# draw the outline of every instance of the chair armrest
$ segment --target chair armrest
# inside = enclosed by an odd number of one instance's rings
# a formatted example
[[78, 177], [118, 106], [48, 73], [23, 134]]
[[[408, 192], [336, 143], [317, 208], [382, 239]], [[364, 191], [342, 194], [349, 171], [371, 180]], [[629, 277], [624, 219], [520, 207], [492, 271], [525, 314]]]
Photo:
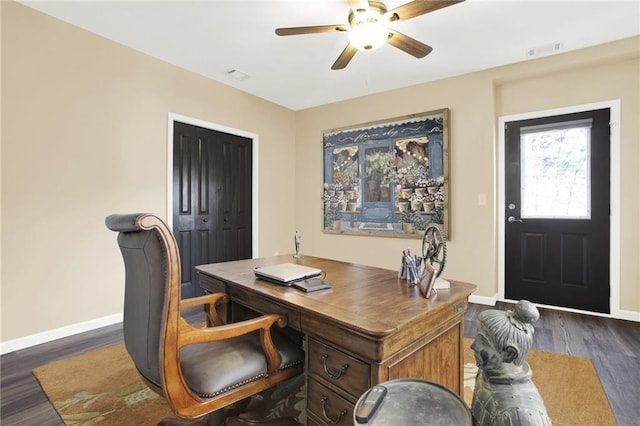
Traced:
[[222, 302], [227, 303], [229, 299], [228, 295], [224, 293], [210, 293], [202, 296], [186, 299], [180, 300], [180, 309], [206, 304], [215, 304], [222, 299]]
[[215, 307], [218, 302], [228, 303], [229, 299], [228, 295], [224, 293], [213, 293], [193, 298], [180, 300], [180, 310], [191, 307], [203, 305], [207, 305], [206, 313], [209, 320], [209, 324], [217, 326], [218, 325], [222, 325], [224, 322], [220, 319]]
[[259, 331], [261, 339], [261, 344], [267, 359], [268, 372], [272, 373], [277, 370], [280, 364], [280, 357], [272, 339], [270, 329], [275, 323], [282, 329], [286, 324], [286, 316], [278, 314], [269, 314], [258, 317], [230, 324], [211, 327], [200, 329], [194, 327], [187, 323], [184, 319], [180, 318], [180, 322], [178, 336], [179, 340], [178, 344], [178, 348], [188, 345], [223, 340], [241, 336], [252, 332]]

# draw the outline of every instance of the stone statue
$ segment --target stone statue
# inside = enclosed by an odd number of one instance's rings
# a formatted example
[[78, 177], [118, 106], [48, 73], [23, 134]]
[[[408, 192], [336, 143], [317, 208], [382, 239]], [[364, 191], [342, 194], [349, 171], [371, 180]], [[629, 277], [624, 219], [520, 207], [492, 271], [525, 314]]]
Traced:
[[472, 412], [475, 425], [487, 426], [516, 425], [551, 425], [543, 400], [531, 379], [532, 372], [525, 358], [532, 345], [534, 329], [532, 323], [538, 320], [539, 314], [536, 306], [524, 300], [517, 303], [514, 311], [487, 310], [479, 314], [477, 324], [477, 336], [471, 347], [475, 354], [478, 371], [472, 402]]
[[295, 253], [294, 257], [296, 258], [300, 258], [301, 257], [300, 253], [300, 249], [301, 237], [300, 233], [296, 230], [295, 232], [294, 239], [295, 249]]

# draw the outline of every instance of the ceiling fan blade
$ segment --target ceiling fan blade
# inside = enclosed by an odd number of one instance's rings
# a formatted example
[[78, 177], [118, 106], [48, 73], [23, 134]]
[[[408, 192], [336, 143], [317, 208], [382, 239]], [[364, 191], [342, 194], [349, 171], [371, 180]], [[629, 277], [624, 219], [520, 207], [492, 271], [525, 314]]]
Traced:
[[406, 20], [446, 7], [451, 6], [464, 1], [465, 0], [415, 0], [398, 7], [388, 12], [386, 15], [390, 21]]
[[348, 31], [348, 27], [345, 25], [340, 24], [336, 25], [310, 26], [304, 27], [300, 27], [278, 28], [275, 31], [276, 35], [282, 36], [308, 34], [323, 33], [337, 31]]
[[388, 43], [397, 48], [417, 58], [421, 58], [427, 55], [432, 51], [432, 47], [422, 43], [419, 41], [403, 34], [395, 30], [389, 29], [390, 35], [388, 39]]
[[352, 11], [360, 11], [360, 10], [364, 11], [368, 9], [369, 9], [369, 4], [368, 0], [348, 0], [349, 4], [350, 7]]
[[330, 69], [335, 70], [344, 69], [348, 64], [354, 56], [358, 49], [350, 43], [345, 47], [345, 48]]

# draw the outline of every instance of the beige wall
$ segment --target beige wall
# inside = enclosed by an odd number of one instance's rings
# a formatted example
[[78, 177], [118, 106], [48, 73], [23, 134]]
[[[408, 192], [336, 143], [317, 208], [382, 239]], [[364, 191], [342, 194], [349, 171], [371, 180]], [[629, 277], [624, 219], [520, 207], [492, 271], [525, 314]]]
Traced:
[[[103, 217], [114, 212], [149, 211], [166, 218], [167, 114], [173, 112], [259, 135], [259, 255], [291, 251], [291, 237], [296, 228], [303, 234], [302, 252], [396, 269], [401, 248], [419, 249], [418, 240], [327, 235], [321, 232], [322, 131], [444, 107], [451, 109], [451, 238], [446, 276], [478, 283], [478, 295], [492, 297], [497, 292], [496, 152], [497, 116], [619, 98], [622, 102], [622, 270], [621, 309], [640, 312], [639, 228], [638, 107], [638, 39], [508, 67], [458, 77], [302, 111], [294, 112], [154, 59], [14, 3], [2, 2], [2, 153], [1, 162], [2, 342], [116, 314], [122, 311], [123, 269], [114, 234], [104, 228]], [[487, 206], [478, 206], [478, 193], [487, 195]], [[294, 162], [297, 168], [280, 167]]]
[[[304, 239], [304, 251], [312, 254], [394, 269], [398, 267], [399, 252], [408, 246], [414, 251], [420, 248], [420, 241], [323, 234], [321, 230], [321, 206], [322, 158], [321, 142], [322, 131], [441, 108], [450, 108], [451, 232], [445, 276], [478, 284], [477, 296], [493, 297], [498, 293], [497, 239], [498, 135], [496, 127], [500, 116], [621, 99], [621, 192], [622, 196], [621, 229], [621, 268], [620, 309], [637, 317], [640, 310], [639, 216], [639, 120], [640, 38], [629, 39], [572, 53], [564, 54], [351, 100], [302, 111], [297, 114], [298, 187], [297, 222]], [[478, 194], [486, 194], [487, 206], [478, 205]]]
[[104, 227], [104, 216], [117, 212], [152, 212], [166, 218], [167, 144], [167, 116], [172, 112], [241, 130], [259, 135], [259, 167], [260, 193], [259, 254], [290, 250], [294, 226], [294, 170], [278, 165], [293, 163], [295, 154], [295, 114], [289, 110], [139, 53], [15, 3], [2, 2], [2, 24], [2, 342], [119, 313], [123, 303], [123, 266], [114, 234]]

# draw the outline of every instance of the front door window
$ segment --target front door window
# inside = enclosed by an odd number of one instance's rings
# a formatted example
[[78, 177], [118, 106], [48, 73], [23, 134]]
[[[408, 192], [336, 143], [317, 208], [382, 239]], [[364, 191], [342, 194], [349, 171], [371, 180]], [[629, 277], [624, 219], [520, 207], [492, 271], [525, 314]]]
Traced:
[[522, 201], [521, 218], [589, 219], [591, 215], [590, 194], [590, 147], [591, 119], [578, 121], [523, 127], [520, 132], [521, 146], [521, 163]]

